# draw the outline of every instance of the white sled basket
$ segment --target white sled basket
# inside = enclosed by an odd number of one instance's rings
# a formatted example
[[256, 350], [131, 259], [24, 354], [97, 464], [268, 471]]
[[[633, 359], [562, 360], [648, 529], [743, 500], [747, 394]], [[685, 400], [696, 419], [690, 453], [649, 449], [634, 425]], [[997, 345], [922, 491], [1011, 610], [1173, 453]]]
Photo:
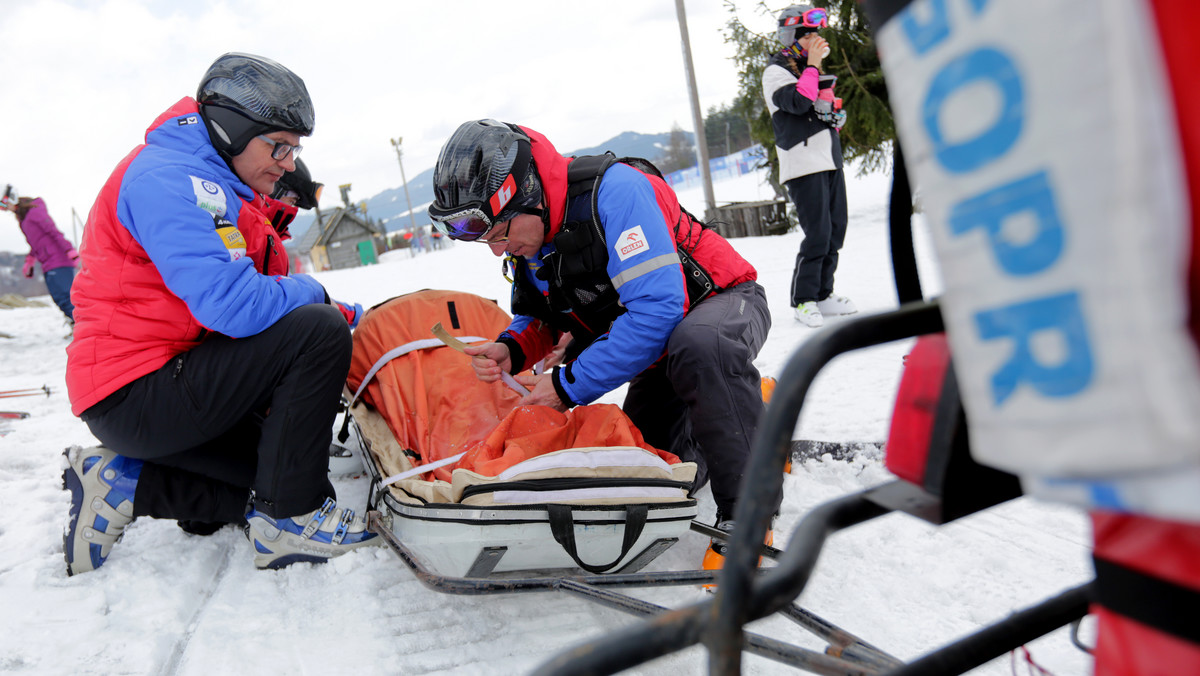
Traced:
[[[466, 470], [455, 470], [453, 483], [408, 479], [386, 486], [382, 458], [396, 459], [404, 454], [380, 415], [360, 402], [350, 411], [372, 482], [368, 507], [381, 513], [381, 521], [431, 572], [450, 577], [483, 577], [505, 573], [580, 570], [595, 574], [637, 571], [675, 543], [686, 532], [697, 513], [696, 501], [686, 496], [695, 472], [694, 463], [658, 467], [652, 453], [637, 448], [617, 447], [566, 449], [551, 454], [579, 468], [574, 472], [560, 468], [548, 475], [544, 468], [546, 456], [539, 456], [514, 466], [501, 477], [482, 477]], [[636, 461], [614, 466], [621, 457]]]

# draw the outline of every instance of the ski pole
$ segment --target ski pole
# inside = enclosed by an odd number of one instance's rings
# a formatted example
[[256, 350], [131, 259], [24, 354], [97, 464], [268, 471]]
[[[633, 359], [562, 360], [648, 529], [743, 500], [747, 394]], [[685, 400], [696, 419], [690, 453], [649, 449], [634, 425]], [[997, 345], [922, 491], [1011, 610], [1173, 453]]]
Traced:
[[40, 395], [44, 393], [49, 396], [49, 391], [35, 390], [34, 391], [13, 393], [0, 393], [0, 398], [13, 398]]
[[40, 393], [44, 393], [48, 396], [50, 395], [52, 390], [46, 385], [44, 385], [39, 388], [26, 388], [3, 391], [0, 391], [0, 397], [9, 396], [27, 396]]

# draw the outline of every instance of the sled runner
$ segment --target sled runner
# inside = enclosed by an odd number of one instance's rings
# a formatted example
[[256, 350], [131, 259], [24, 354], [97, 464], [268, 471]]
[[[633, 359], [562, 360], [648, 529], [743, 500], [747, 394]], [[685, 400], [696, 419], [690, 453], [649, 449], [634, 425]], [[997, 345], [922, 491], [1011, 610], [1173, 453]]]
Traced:
[[677, 541], [696, 515], [696, 501], [687, 496], [696, 473], [695, 466], [649, 446], [617, 406], [587, 405], [562, 414], [546, 407], [516, 406], [522, 396], [501, 382], [483, 383], [476, 378], [468, 357], [430, 334], [437, 323], [455, 340], [470, 343], [493, 339], [506, 327], [510, 319], [493, 301], [462, 292], [427, 290], [389, 300], [367, 313], [354, 333], [354, 355], [348, 383], [351, 414], [371, 483], [368, 507], [377, 513], [379, 524], [429, 570], [443, 576], [479, 578], [519, 571], [575, 570], [594, 574], [636, 571]]

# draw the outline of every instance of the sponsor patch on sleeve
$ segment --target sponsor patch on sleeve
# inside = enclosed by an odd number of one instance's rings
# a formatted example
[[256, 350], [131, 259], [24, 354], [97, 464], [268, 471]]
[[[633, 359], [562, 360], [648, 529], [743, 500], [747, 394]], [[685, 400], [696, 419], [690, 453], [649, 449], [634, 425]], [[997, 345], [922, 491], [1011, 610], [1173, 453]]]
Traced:
[[633, 227], [621, 233], [614, 248], [619, 260], [624, 261], [631, 257], [642, 253], [649, 250], [649, 245], [640, 224]]
[[221, 187], [214, 182], [194, 176], [189, 176], [192, 182], [197, 206], [217, 216], [225, 216], [227, 206], [226, 197]]
[[231, 261], [235, 261], [246, 255], [247, 247], [246, 241], [241, 233], [232, 222], [222, 216], [214, 216], [215, 227], [218, 234], [221, 238], [229, 253]]

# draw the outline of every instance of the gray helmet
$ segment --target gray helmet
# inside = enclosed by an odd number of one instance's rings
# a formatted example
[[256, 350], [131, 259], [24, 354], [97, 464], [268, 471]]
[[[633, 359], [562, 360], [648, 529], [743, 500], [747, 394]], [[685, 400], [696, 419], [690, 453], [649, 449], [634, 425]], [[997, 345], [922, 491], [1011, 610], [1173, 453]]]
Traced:
[[[540, 187], [532, 168], [532, 152], [530, 138], [517, 127], [489, 119], [464, 122], [453, 134], [440, 151], [433, 178], [435, 199], [428, 210], [433, 221], [442, 227], [441, 222], [465, 210], [476, 210], [483, 213], [488, 228], [505, 208], [525, 210], [540, 198]], [[457, 239], [478, 238], [484, 231], [451, 233]]]
[[790, 47], [794, 42], [805, 34], [817, 30], [814, 28], [806, 27], [798, 23], [787, 25], [789, 18], [803, 17], [805, 12], [814, 8], [809, 4], [793, 4], [782, 11], [778, 18], [778, 26], [776, 34], [777, 41], [784, 47]]
[[213, 62], [201, 80], [196, 97], [213, 145], [227, 159], [240, 154], [251, 139], [261, 134], [284, 129], [306, 137], [312, 134], [315, 122], [313, 104], [302, 79], [285, 67], [272, 60], [251, 54], [232, 52], [223, 55]]

